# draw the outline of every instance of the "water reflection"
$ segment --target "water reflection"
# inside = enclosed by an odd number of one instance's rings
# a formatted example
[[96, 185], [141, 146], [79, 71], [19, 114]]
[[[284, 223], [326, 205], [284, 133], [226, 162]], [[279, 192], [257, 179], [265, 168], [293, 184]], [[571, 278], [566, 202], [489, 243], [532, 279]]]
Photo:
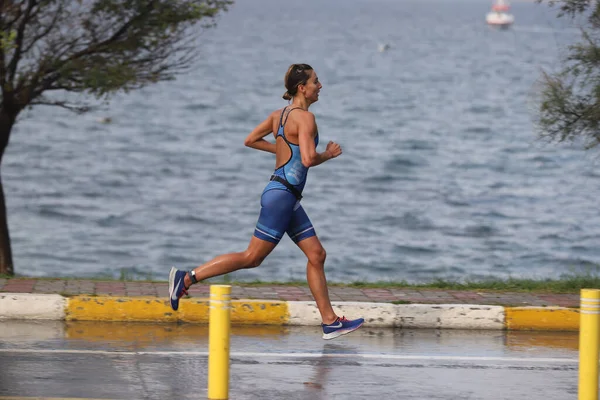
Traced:
[[327, 398], [325, 389], [328, 385], [328, 381], [331, 372], [337, 364], [342, 363], [347, 366], [351, 360], [347, 359], [342, 360], [332, 357], [332, 355], [347, 354], [353, 354], [360, 353], [361, 350], [359, 346], [343, 342], [329, 342], [323, 343], [321, 351], [321, 357], [312, 360], [313, 369], [313, 373], [310, 379], [303, 382], [306, 391], [310, 393], [312, 399], [323, 399]]
[[540, 347], [543, 348], [547, 348], [571, 350], [577, 351], [579, 346], [579, 332], [535, 332], [535, 333], [523, 331], [508, 331], [506, 334], [506, 347], [516, 350], [532, 349]]

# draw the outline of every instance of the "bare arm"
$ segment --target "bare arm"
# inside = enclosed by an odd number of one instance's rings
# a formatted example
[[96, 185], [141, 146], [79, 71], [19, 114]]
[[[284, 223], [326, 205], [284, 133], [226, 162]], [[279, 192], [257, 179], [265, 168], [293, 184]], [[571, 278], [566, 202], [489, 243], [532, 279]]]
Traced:
[[298, 133], [300, 150], [303, 165], [308, 168], [314, 166], [319, 165], [326, 161], [339, 156], [342, 152], [341, 147], [336, 143], [330, 141], [327, 145], [326, 150], [320, 153], [316, 152], [316, 147], [314, 141], [317, 131], [316, 121], [314, 116], [311, 112], [307, 112], [300, 116]]
[[258, 125], [247, 137], [244, 142], [245, 146], [247, 146], [255, 149], [269, 152], [275, 154], [276, 152], [276, 147], [275, 143], [272, 143], [265, 140], [264, 137], [271, 133], [273, 129], [273, 124], [272, 115], [271, 115]]

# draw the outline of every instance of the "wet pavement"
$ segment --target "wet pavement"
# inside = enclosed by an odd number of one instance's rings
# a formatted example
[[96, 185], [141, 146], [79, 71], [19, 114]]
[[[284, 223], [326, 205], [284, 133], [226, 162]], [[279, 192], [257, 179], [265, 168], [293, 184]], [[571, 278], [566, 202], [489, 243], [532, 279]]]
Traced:
[[[577, 332], [547, 332], [363, 329], [332, 341], [322, 341], [318, 327], [233, 327], [231, 341], [230, 399], [495, 399], [575, 399], [577, 394]], [[208, 326], [192, 324], [146, 324], [94, 322], [43, 322], [3, 321], [0, 328], [0, 399], [32, 397], [106, 399], [206, 399], [207, 371]]]

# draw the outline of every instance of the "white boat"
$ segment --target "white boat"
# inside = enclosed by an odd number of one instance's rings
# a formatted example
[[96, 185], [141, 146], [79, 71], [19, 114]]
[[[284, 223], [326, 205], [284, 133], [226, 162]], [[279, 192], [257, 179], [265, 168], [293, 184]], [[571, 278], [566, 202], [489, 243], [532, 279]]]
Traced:
[[491, 25], [500, 26], [507, 26], [511, 25], [514, 21], [514, 16], [508, 13], [510, 6], [508, 2], [504, 0], [496, 0], [493, 5], [491, 10], [486, 16], [486, 22]]
[[378, 47], [378, 51], [380, 52], [384, 52], [390, 49], [391, 46], [390, 45], [386, 43], [387, 44], [379, 44]]

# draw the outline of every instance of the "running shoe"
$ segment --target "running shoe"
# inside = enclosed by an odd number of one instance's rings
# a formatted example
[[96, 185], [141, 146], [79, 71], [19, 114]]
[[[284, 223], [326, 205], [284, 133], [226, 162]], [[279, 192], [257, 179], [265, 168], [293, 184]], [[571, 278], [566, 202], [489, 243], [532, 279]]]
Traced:
[[184, 279], [187, 273], [186, 271], [179, 271], [173, 266], [170, 271], [169, 278], [169, 292], [170, 302], [172, 309], [176, 311], [179, 305], [179, 299], [183, 296], [188, 294], [184, 283]]
[[329, 340], [351, 332], [361, 327], [364, 323], [364, 319], [360, 318], [355, 320], [349, 320], [344, 317], [338, 318], [333, 323], [328, 325], [322, 324], [323, 332], [323, 339]]

